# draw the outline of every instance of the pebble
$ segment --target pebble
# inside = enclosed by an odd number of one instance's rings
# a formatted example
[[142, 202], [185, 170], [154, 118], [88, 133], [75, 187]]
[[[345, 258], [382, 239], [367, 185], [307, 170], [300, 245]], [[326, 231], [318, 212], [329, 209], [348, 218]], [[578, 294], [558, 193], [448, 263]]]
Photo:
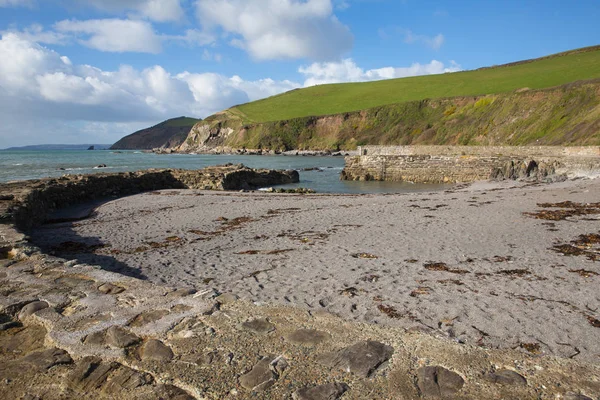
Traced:
[[266, 319], [255, 319], [244, 322], [242, 325], [242, 329], [258, 334], [266, 334], [275, 330], [275, 326]]
[[312, 387], [306, 387], [298, 390], [292, 394], [293, 400], [336, 400], [340, 398], [349, 388], [348, 384], [342, 383], [330, 383]]
[[111, 326], [106, 332], [105, 340], [107, 345], [116, 348], [125, 348], [130, 346], [140, 341], [140, 338], [134, 334], [120, 327], [116, 326]]
[[427, 396], [443, 398], [450, 397], [462, 389], [464, 382], [463, 378], [458, 374], [440, 366], [428, 366], [417, 369], [417, 381], [418, 387], [423, 395]]
[[527, 383], [526, 378], [514, 371], [505, 369], [503, 369], [484, 375], [484, 379], [493, 383], [501, 384], [506, 385], [526, 385]]
[[140, 352], [141, 359], [144, 361], [163, 361], [163, 362], [172, 360], [174, 357], [173, 351], [161, 341], [156, 339], [150, 339], [141, 347]]
[[320, 357], [319, 361], [323, 364], [330, 367], [341, 369], [347, 372], [351, 372], [361, 377], [368, 377], [382, 364], [391, 358], [394, 351], [392, 347], [376, 341], [363, 341], [333, 353], [326, 354]]
[[38, 311], [49, 307], [48, 303], [44, 301], [35, 301], [33, 302], [28, 304], [24, 306], [21, 310], [18, 315], [18, 319], [21, 320], [33, 314]]
[[98, 289], [101, 293], [108, 294], [117, 294], [122, 293], [125, 289], [122, 287], [109, 283], [105, 283], [98, 287]]

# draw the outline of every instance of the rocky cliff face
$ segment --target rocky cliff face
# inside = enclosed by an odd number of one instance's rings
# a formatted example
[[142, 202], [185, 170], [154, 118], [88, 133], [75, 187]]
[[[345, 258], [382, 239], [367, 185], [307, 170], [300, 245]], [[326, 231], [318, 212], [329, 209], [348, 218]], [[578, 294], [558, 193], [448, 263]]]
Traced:
[[246, 148], [250, 149], [291, 150], [352, 150], [361, 145], [570, 145], [600, 145], [600, 80], [593, 80], [542, 90], [521, 89], [515, 92], [495, 95], [426, 100], [389, 105], [371, 109], [335, 115], [300, 118], [256, 124], [249, 123], [233, 109], [212, 116], [194, 126], [183, 145], [176, 149], [181, 152], [207, 152]]
[[192, 127], [201, 120], [191, 118], [181, 117], [168, 120], [150, 128], [144, 129], [136, 132], [123, 138], [110, 147], [110, 149], [129, 150], [136, 150], [160, 148], [173, 148], [179, 146], [186, 138]]

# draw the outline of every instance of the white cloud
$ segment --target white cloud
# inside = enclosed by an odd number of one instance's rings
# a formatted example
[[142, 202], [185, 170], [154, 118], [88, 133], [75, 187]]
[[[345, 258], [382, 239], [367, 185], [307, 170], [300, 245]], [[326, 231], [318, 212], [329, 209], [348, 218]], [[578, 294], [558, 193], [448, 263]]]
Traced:
[[10, 30], [0, 32], [1, 34], [14, 33], [18, 34], [22, 38], [32, 42], [56, 45], [60, 45], [65, 44], [69, 41], [69, 37], [64, 34], [59, 32], [49, 31], [44, 30], [43, 26], [39, 24], [33, 24], [26, 28], [22, 31]]
[[306, 67], [299, 68], [299, 72], [307, 77], [304, 83], [305, 87], [321, 84], [345, 82], [360, 82], [387, 79], [399, 78], [403, 77], [454, 72], [461, 70], [460, 65], [453, 61], [447, 66], [437, 60], [433, 60], [427, 64], [415, 63], [408, 67], [386, 67], [377, 69], [365, 70], [361, 68], [351, 59], [345, 59], [339, 62], [314, 63]]
[[84, 45], [91, 48], [102, 51], [115, 52], [128, 52], [159, 53], [162, 49], [161, 38], [155, 33], [151, 24], [145, 21], [133, 20], [109, 19], [97, 19], [93, 20], [78, 21], [76, 20], [64, 20], [55, 24], [55, 28], [58, 32], [72, 34], [82, 38], [80, 42]]
[[[138, 128], [169, 118], [182, 115], [205, 117], [233, 105], [265, 97], [298, 87], [299, 83], [267, 79], [248, 82], [237, 76], [229, 77], [213, 73], [196, 73], [184, 72], [173, 75], [160, 66], [154, 66], [140, 71], [126, 64], [115, 71], [106, 71], [87, 65], [74, 65], [67, 57], [21, 37], [14, 33], [4, 33], [0, 40], [0, 103], [0, 148], [19, 143], [23, 144], [48, 141], [49, 136], [55, 142], [109, 142], [118, 140], [124, 133], [123, 128], [134, 125]], [[71, 135], [78, 131], [87, 136], [76, 141]], [[24, 129], [38, 137], [21, 134]], [[107, 132], [110, 126], [115, 127], [111, 137]], [[56, 135], [48, 136], [49, 126]], [[62, 123], [64, 132], [59, 129]], [[137, 121], [144, 122], [138, 126]]]
[[108, 12], [119, 13], [125, 11], [133, 11], [134, 15], [138, 15], [159, 22], [178, 21], [184, 18], [184, 12], [181, 6], [180, 0], [74, 0], [79, 4], [90, 6]]
[[229, 44], [244, 49], [256, 60], [291, 59], [306, 58], [320, 60], [335, 59], [347, 52], [352, 46], [353, 38], [348, 27], [342, 24], [333, 13], [333, 6], [330, 0], [196, 0], [197, 14], [200, 21], [207, 28], [220, 28], [225, 32], [233, 36]]

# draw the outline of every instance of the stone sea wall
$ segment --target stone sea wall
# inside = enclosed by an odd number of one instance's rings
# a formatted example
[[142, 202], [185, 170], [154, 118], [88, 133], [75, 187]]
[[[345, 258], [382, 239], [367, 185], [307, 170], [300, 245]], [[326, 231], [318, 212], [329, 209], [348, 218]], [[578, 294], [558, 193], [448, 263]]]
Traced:
[[359, 150], [359, 156], [346, 157], [346, 165], [340, 177], [345, 180], [404, 181], [418, 183], [445, 183], [468, 182], [491, 179], [515, 179], [522, 178], [543, 179], [550, 175], [588, 175], [600, 172], [600, 147], [523, 146], [519, 147], [499, 146], [363, 146]]
[[[118, 399], [293, 399], [297, 400], [454, 398], [461, 399], [499, 398], [589, 400], [600, 392], [600, 365], [571, 360], [527, 355], [523, 351], [486, 349], [426, 333], [418, 329], [405, 330], [345, 321], [331, 314], [273, 305], [258, 306], [208, 287], [203, 289], [168, 287], [102, 270], [102, 266], [87, 265], [45, 254], [31, 244], [21, 230], [40, 223], [48, 210], [70, 202], [130, 194], [145, 190], [210, 186], [213, 178], [219, 183], [218, 172], [155, 171], [136, 173], [69, 177], [0, 185], [0, 381], [0, 398], [55, 400], [77, 398]], [[395, 309], [382, 309], [393, 317]]]
[[297, 171], [256, 170], [239, 165], [231, 164], [195, 170], [150, 170], [121, 173], [85, 175], [66, 175], [62, 177], [4, 184], [0, 184], [0, 223], [14, 222], [21, 229], [26, 231], [32, 226], [42, 222], [48, 213], [61, 207], [102, 198], [119, 197], [140, 193], [146, 191], [165, 189], [189, 189], [230, 190], [253, 189], [266, 186], [299, 182], [299, 175]]

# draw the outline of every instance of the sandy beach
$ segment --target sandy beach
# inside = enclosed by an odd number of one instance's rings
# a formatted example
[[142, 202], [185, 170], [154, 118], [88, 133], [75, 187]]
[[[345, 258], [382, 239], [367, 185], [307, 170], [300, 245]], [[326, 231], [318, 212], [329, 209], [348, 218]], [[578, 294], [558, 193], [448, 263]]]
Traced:
[[99, 206], [90, 218], [75, 222], [62, 222], [40, 226], [32, 235], [34, 243], [55, 254], [161, 284], [232, 293], [259, 304], [274, 303], [297, 306], [314, 313], [325, 311], [353, 320], [429, 331], [456, 341], [493, 348], [513, 348], [531, 354], [547, 354], [594, 362], [600, 361], [600, 269], [598, 259], [600, 204], [592, 204], [600, 199], [600, 180], [587, 179], [548, 184], [483, 182], [436, 192], [383, 195], [290, 195], [255, 192], [240, 193], [187, 190], [165, 190], [118, 199]]

